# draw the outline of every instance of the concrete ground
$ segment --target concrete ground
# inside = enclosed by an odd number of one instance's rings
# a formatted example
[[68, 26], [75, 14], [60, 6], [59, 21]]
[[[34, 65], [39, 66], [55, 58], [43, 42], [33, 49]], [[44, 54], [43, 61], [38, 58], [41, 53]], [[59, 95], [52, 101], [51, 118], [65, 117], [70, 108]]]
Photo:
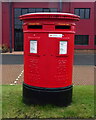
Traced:
[[[85, 65], [74, 65], [73, 68], [73, 84], [76, 85], [94, 85], [94, 71], [96, 68], [95, 66], [87, 65], [89, 66]], [[12, 64], [14, 65], [10, 64], [12, 65], [2, 65], [2, 84], [11, 84], [9, 85], [18, 84], [22, 84], [24, 76], [23, 65], [24, 64], [14, 64], [16, 65]]]

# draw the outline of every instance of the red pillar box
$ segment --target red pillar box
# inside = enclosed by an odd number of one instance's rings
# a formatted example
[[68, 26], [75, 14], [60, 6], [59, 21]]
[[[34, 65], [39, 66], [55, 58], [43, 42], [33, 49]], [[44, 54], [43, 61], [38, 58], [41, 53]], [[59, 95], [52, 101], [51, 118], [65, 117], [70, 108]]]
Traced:
[[27, 14], [20, 16], [20, 20], [23, 20], [24, 24], [23, 23], [24, 41], [24, 74], [23, 95], [23, 99], [25, 103], [40, 104], [53, 104], [61, 106], [66, 106], [70, 104], [72, 100], [72, 70], [74, 47], [74, 40], [75, 26], [75, 22], [79, 20], [79, 16], [73, 15], [74, 14], [60, 13], [34, 13], [30, 14]]

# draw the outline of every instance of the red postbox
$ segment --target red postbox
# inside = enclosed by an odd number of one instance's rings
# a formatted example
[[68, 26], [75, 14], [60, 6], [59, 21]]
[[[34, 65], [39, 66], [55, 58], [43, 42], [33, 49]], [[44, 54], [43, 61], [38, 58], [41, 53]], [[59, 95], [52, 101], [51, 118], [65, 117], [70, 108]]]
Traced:
[[72, 66], [73, 62], [74, 44], [75, 23], [75, 22], [79, 20], [79, 16], [73, 14], [63, 13], [33, 13], [31, 14], [27, 14], [20, 16], [20, 20], [23, 20], [24, 24], [23, 23], [24, 41], [24, 73], [23, 94], [23, 99], [25, 103], [40, 104], [53, 104], [62, 106], [66, 106], [70, 104], [72, 100]]

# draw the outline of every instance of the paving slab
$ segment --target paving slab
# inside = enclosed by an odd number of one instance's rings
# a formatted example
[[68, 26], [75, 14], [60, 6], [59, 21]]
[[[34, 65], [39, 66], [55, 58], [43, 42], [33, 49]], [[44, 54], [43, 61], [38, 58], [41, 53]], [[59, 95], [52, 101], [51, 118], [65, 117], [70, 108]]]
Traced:
[[[24, 75], [23, 68], [23, 64], [19, 65], [21, 64], [17, 64], [15, 65], [2, 65], [2, 84], [12, 84], [10, 85], [17, 84], [21, 84], [23, 83]], [[94, 70], [96, 70], [96, 67], [94, 66], [86, 66], [74, 65], [73, 68], [73, 85], [94, 85]]]
[[94, 85], [94, 71], [96, 68], [95, 66], [86, 66], [88, 65], [84, 66], [80, 65], [81, 66], [75, 65], [73, 68], [73, 84], [76, 85]]
[[[17, 65], [2, 65], [2, 84], [14, 84], [14, 83], [20, 74], [23, 70], [23, 65], [21, 64], [22, 65], [15, 64]], [[23, 81], [23, 75], [18, 79], [17, 84], [21, 84]]]

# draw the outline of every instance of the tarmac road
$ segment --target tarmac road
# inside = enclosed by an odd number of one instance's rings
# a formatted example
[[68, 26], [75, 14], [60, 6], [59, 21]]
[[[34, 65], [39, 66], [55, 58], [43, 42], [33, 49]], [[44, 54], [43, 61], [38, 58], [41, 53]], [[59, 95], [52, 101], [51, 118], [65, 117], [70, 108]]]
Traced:
[[[74, 57], [74, 65], [96, 65], [95, 59], [96, 57], [96, 53], [95, 55], [93, 54], [75, 54]], [[23, 64], [23, 55], [4, 55], [3, 53], [2, 58], [2, 62], [0, 62], [1, 65], [1, 63], [4, 64]]]

